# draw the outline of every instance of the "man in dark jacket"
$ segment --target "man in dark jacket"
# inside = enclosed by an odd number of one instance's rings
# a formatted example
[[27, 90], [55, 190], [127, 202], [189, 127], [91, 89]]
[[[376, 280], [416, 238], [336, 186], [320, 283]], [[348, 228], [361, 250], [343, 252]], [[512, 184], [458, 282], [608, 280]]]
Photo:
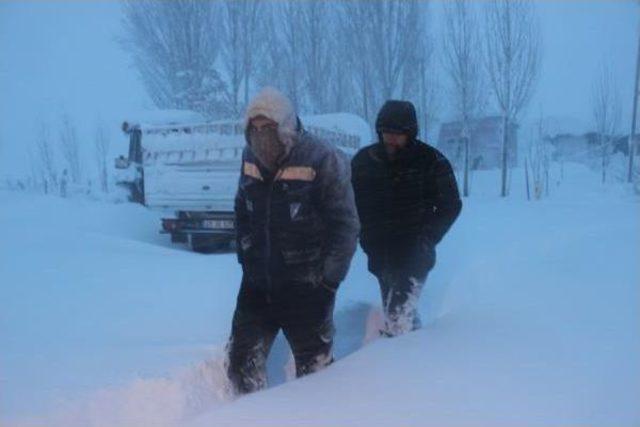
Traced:
[[361, 149], [352, 160], [352, 179], [361, 226], [360, 244], [368, 257], [368, 269], [377, 277], [380, 285], [385, 316], [385, 328], [381, 333], [388, 336], [395, 336], [420, 327], [420, 320], [416, 309], [420, 293], [428, 273], [434, 266], [436, 257], [435, 248], [458, 216], [461, 209], [461, 203], [454, 174], [449, 162], [439, 151], [417, 139], [418, 128], [415, 108], [410, 102], [391, 100], [385, 103], [378, 115], [376, 125], [379, 142]]
[[243, 153], [242, 168], [235, 204], [238, 261], [242, 264], [243, 276], [237, 300], [228, 349], [228, 375], [237, 393], [248, 393], [266, 386], [266, 359], [277, 332], [282, 329], [291, 347], [295, 360], [297, 377], [313, 372], [331, 363], [334, 330], [333, 313], [336, 290], [347, 273], [357, 242], [359, 225], [350, 178], [349, 159], [333, 146], [317, 139], [303, 130], [289, 100], [275, 89], [266, 88], [253, 99], [246, 114], [246, 146]]

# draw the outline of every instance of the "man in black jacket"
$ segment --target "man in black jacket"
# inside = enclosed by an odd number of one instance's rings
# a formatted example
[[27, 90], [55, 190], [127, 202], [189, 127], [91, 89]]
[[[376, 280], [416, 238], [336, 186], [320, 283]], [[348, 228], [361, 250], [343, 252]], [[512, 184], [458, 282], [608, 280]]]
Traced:
[[331, 363], [334, 330], [333, 313], [336, 290], [347, 273], [357, 242], [359, 225], [350, 178], [349, 159], [333, 146], [316, 138], [304, 131], [289, 100], [275, 89], [266, 88], [253, 99], [246, 113], [246, 146], [243, 152], [242, 168], [235, 203], [238, 259], [242, 266], [243, 275], [233, 319], [231, 336], [228, 347], [228, 374], [236, 393], [248, 393], [266, 386], [266, 359], [274, 339], [281, 328], [288, 341], [295, 359], [297, 377], [313, 372]]
[[417, 139], [418, 128], [415, 108], [410, 102], [391, 100], [385, 103], [378, 115], [376, 125], [379, 142], [361, 149], [352, 160], [352, 180], [361, 227], [360, 244], [368, 257], [368, 269], [377, 277], [380, 285], [385, 316], [385, 328], [381, 333], [387, 336], [395, 336], [419, 328], [420, 322], [417, 310], [417, 302], [428, 273], [434, 266], [436, 257], [435, 247], [442, 239], [460, 213], [461, 203], [455, 178], [450, 163], [439, 151]]

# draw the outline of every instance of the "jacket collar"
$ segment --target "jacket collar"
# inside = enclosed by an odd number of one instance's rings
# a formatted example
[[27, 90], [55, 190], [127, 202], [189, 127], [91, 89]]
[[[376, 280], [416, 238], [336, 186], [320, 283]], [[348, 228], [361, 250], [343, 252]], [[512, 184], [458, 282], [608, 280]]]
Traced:
[[394, 163], [392, 164], [402, 163], [406, 161], [411, 159], [415, 150], [419, 143], [417, 139], [414, 138], [409, 140], [406, 146], [399, 152], [394, 161], [390, 160], [387, 153], [383, 142], [379, 141], [374, 147], [374, 157], [378, 160], [389, 164]]

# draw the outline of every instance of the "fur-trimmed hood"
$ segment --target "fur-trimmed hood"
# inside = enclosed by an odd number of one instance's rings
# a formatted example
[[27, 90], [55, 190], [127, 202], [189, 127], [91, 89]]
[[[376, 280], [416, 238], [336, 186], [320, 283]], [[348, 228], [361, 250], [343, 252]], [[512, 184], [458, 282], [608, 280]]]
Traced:
[[[281, 141], [289, 152], [296, 140], [299, 133], [299, 122], [295, 111], [291, 102], [286, 96], [276, 89], [272, 87], [264, 87], [251, 101], [246, 112], [244, 121], [245, 133], [252, 118], [263, 116], [278, 123], [278, 133]], [[246, 142], [250, 144], [248, 137]]]

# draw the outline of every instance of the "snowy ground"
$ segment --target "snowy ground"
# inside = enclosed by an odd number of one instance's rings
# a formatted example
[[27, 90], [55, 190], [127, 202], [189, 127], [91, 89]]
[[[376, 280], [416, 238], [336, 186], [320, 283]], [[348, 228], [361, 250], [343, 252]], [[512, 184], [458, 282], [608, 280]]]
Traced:
[[167, 237], [157, 234], [159, 215], [138, 206], [0, 192], [0, 371], [0, 425], [5, 426], [220, 426], [224, 425], [483, 426], [563, 425], [638, 426], [640, 417], [640, 203], [623, 185], [600, 186], [597, 174], [566, 165], [562, 183], [557, 172], [551, 182], [551, 197], [539, 202], [524, 201], [521, 169], [512, 173], [512, 196], [504, 201], [495, 196], [498, 181], [493, 173], [477, 173], [472, 180], [473, 198], [466, 200], [460, 220], [438, 249], [438, 262], [420, 302], [425, 328], [397, 339], [370, 340], [367, 333], [378, 321], [379, 294], [373, 277], [368, 274], [363, 254], [358, 252], [337, 299], [336, 363], [322, 373], [288, 382], [289, 356], [285, 341], [278, 338], [269, 363], [271, 389], [230, 402], [223, 394], [221, 349], [229, 330], [240, 274], [233, 254], [199, 255], [169, 243]]

